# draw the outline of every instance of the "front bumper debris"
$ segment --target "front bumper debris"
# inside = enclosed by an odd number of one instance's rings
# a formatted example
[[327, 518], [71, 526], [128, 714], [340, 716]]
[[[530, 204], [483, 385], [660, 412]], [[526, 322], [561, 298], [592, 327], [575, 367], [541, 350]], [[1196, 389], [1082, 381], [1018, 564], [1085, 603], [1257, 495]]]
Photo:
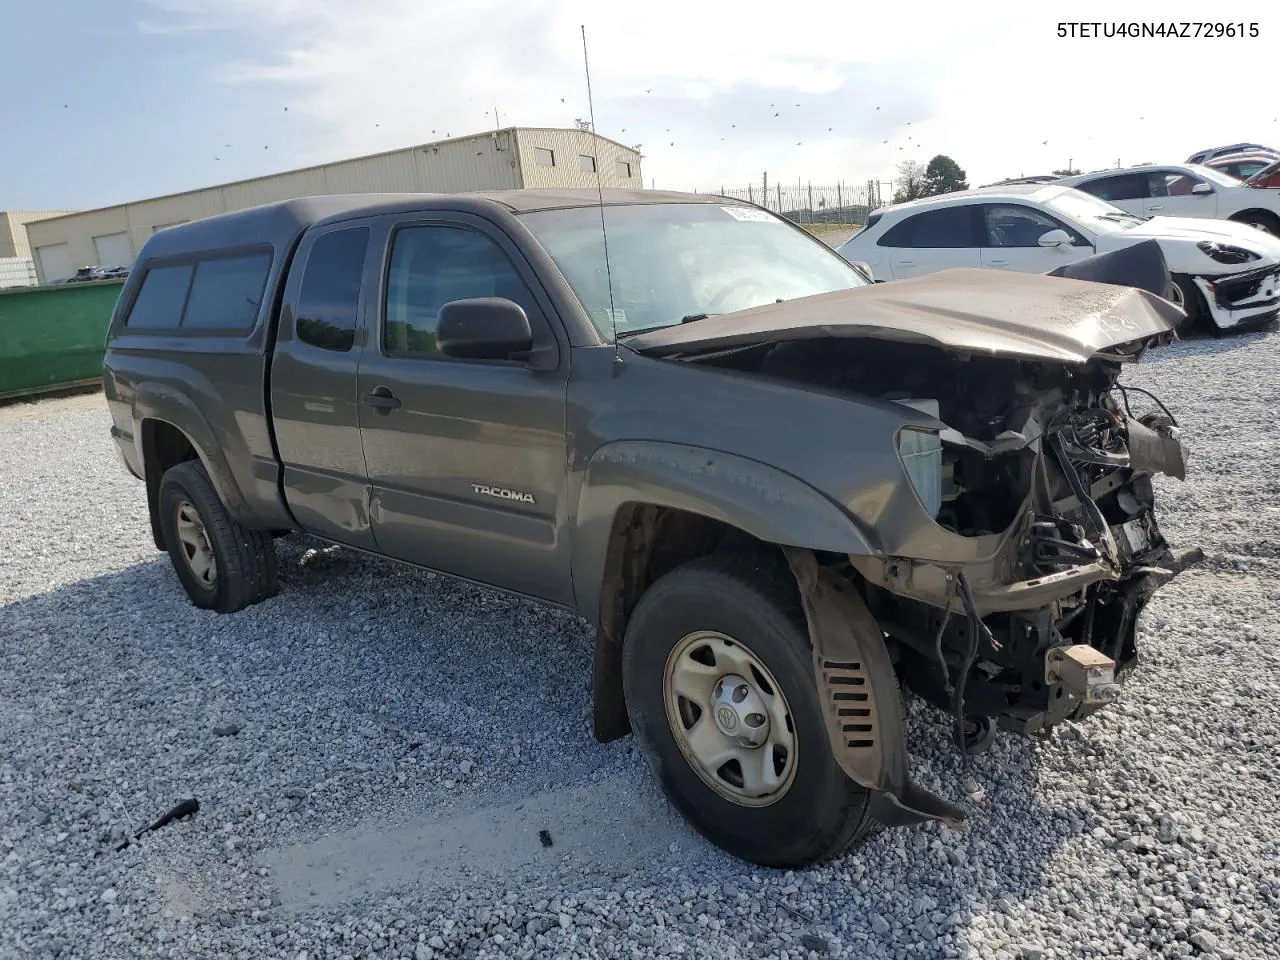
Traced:
[[1258, 325], [1280, 317], [1280, 267], [1272, 265], [1237, 274], [1212, 278], [1198, 277], [1192, 278], [1204, 296], [1212, 320], [1219, 329], [1227, 329], [1244, 325]]

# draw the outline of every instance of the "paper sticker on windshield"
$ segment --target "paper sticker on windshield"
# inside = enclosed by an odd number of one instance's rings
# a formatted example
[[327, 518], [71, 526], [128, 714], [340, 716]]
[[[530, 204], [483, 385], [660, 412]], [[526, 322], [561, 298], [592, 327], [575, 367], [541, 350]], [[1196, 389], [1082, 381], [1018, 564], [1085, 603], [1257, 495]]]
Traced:
[[618, 308], [612, 310], [612, 319], [610, 310], [605, 308], [596, 312], [597, 314], [605, 323], [610, 323], [621, 326], [625, 326], [626, 322], [626, 313], [624, 309]]
[[763, 210], [742, 206], [729, 206], [720, 208], [734, 218], [741, 221], [758, 221], [771, 222], [775, 219], [771, 214]]

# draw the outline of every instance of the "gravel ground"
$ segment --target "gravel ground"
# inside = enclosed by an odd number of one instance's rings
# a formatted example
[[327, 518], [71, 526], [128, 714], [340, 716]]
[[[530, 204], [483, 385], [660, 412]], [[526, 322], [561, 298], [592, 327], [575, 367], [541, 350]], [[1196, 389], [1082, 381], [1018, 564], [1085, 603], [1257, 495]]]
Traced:
[[[920, 780], [976, 810], [965, 835], [934, 827], [882, 831], [835, 863], [797, 874], [748, 867], [716, 851], [675, 819], [652, 786], [629, 739], [601, 747], [589, 737], [589, 630], [574, 618], [374, 559], [282, 541], [282, 595], [230, 618], [197, 611], [184, 600], [165, 557], [150, 548], [142, 489], [114, 459], [100, 395], [0, 408], [0, 956], [237, 958], [599, 956], [817, 957], [1280, 957], [1280, 827], [1275, 816], [1280, 683], [1279, 333], [1185, 342], [1153, 355], [1126, 378], [1159, 393], [1182, 420], [1194, 457], [1187, 483], [1161, 482], [1163, 525], [1175, 545], [1202, 544], [1209, 559], [1161, 591], [1139, 625], [1145, 661], [1117, 706], [1036, 745], [1007, 735], [964, 771], [937, 716], [910, 704], [910, 737]], [[199, 798], [200, 811], [116, 852], [115, 846], [185, 797]]]

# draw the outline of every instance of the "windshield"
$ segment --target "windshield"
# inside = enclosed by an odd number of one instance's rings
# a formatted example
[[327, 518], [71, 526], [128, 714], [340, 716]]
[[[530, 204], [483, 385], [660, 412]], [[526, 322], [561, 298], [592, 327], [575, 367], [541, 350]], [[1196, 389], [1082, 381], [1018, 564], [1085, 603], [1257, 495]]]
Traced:
[[1098, 232], [1115, 232], [1145, 221], [1144, 217], [1132, 214], [1114, 205], [1082, 191], [1074, 189], [1065, 189], [1045, 201], [1045, 205], [1080, 225]]
[[[860, 275], [834, 251], [764, 210], [728, 203], [723, 205], [704, 203], [641, 204], [605, 207], [614, 317], [619, 336], [679, 324], [683, 319], [732, 312], [768, 303], [866, 285]], [[599, 207], [533, 212], [520, 218], [540, 241], [574, 290], [602, 337], [611, 341], [610, 296], [602, 239]]]

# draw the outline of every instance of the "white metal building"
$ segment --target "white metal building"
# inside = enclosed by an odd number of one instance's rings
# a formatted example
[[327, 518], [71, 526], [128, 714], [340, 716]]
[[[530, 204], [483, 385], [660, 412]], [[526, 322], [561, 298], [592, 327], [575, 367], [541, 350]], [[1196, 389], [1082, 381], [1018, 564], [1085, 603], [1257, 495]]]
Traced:
[[454, 192], [545, 187], [590, 187], [596, 184], [595, 156], [598, 148], [600, 181], [605, 186], [641, 188], [640, 153], [621, 144], [580, 129], [542, 128], [508, 128], [182, 193], [66, 215], [29, 224], [26, 231], [42, 283], [69, 277], [81, 266], [129, 266], [149, 237], [157, 230], [194, 219], [284, 199], [326, 194], [404, 192]]
[[60, 210], [56, 211], [0, 211], [0, 288], [34, 285], [38, 283], [25, 226], [30, 222], [64, 215], [71, 211]]

